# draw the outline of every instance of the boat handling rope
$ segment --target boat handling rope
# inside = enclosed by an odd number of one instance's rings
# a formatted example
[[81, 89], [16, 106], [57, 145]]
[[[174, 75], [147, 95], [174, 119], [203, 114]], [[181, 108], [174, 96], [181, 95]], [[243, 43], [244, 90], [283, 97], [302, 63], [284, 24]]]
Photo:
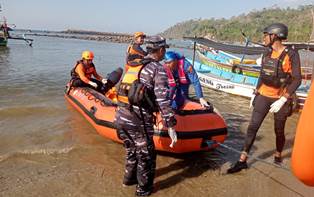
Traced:
[[[268, 161], [251, 155], [247, 155], [247, 157], [263, 163], [279, 168], [283, 169], [287, 171], [291, 172], [289, 168], [276, 164], [273, 163]], [[242, 152], [235, 149], [231, 147], [221, 143], [217, 142], [214, 140], [207, 140], [206, 142], [209, 147], [213, 147], [212, 146], [217, 144], [224, 148], [225, 148], [231, 151], [235, 152], [239, 154], [243, 153]]]
[[[277, 183], [281, 185], [287, 189], [293, 192], [299, 196], [304, 196], [304, 195], [295, 190], [289, 186], [285, 184], [280, 181], [275, 177], [270, 176], [270, 175], [262, 170], [259, 169], [255, 167], [255, 169], [267, 177], [271, 179]], [[287, 172], [292, 173], [292, 172], [289, 168], [278, 165], [275, 164], [270, 162], [251, 155], [247, 155], [248, 158], [251, 158], [269, 165], [273, 166], [277, 168], [280, 168], [286, 171]], [[217, 142], [213, 140], [207, 140], [206, 142], [210, 147], [213, 145], [220, 145], [220, 146], [237, 153], [239, 154], [243, 153], [242, 152], [235, 149], [231, 147], [221, 143]]]

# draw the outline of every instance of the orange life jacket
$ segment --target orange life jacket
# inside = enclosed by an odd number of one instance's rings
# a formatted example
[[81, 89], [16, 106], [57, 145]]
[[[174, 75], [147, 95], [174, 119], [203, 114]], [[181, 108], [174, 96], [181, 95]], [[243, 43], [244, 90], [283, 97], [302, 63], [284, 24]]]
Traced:
[[118, 101], [124, 104], [129, 104], [128, 96], [128, 92], [133, 82], [138, 79], [139, 73], [141, 70], [143, 66], [144, 65], [138, 65], [140, 66], [135, 66], [129, 67], [126, 71], [124, 75], [121, 83], [119, 87], [117, 99], [118, 99]]
[[95, 67], [93, 63], [92, 63], [89, 65], [85, 65], [82, 60], [79, 60], [71, 71], [71, 75], [72, 79], [76, 79], [80, 78], [76, 71], [75, 71], [78, 65], [81, 64], [83, 65], [83, 69], [85, 69], [83, 71], [86, 77], [86, 78], [91, 79], [92, 75], [95, 71]]
[[146, 88], [146, 86], [140, 82], [139, 77], [141, 71], [144, 67], [145, 66], [155, 60], [149, 59], [144, 59], [142, 64], [138, 66], [128, 67], [130, 68], [126, 71], [120, 84], [117, 97], [118, 103], [121, 106], [129, 107], [133, 105], [139, 106], [155, 111], [157, 110], [157, 106], [155, 104], [156, 99], [154, 93]]
[[[282, 78], [285, 78], [285, 74], [286, 76], [290, 76], [292, 71], [292, 66], [290, 57], [289, 53], [285, 52], [282, 53], [284, 53], [284, 57], [279, 57], [282, 55], [275, 51], [272, 51], [271, 54], [268, 54], [269, 57], [273, 59], [276, 59], [281, 62], [280, 63], [280, 64], [275, 66], [278, 66], [274, 68], [279, 68], [277, 72], [280, 73], [281, 73]], [[261, 95], [273, 98], [279, 98], [286, 92], [286, 88], [285, 85], [282, 87], [274, 87], [270, 85], [265, 84], [262, 79], [262, 83], [261, 85], [258, 89], [258, 91]], [[285, 83], [289, 83], [289, 80], [292, 80], [288, 78], [286, 79], [288, 80], [283, 82]]]
[[142, 64], [141, 62], [142, 60], [145, 56], [145, 54], [144, 54], [139, 51], [133, 49], [133, 45], [135, 44], [130, 44], [127, 49], [126, 62], [125, 68], [126, 70], [130, 67], [134, 66], [138, 66]]

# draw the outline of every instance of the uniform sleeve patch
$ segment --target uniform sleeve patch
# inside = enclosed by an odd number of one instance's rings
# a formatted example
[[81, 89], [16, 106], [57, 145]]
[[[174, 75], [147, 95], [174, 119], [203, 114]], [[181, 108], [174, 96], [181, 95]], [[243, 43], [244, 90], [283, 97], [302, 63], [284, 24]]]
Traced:
[[193, 72], [193, 68], [191, 64], [188, 68], [188, 70], [191, 74]]

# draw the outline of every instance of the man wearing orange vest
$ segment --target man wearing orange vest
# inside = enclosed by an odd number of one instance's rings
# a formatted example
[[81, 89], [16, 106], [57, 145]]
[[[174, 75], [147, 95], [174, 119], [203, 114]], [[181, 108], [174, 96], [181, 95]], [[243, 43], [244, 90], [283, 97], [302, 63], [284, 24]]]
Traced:
[[209, 107], [209, 105], [205, 99], [203, 98], [203, 94], [200, 82], [198, 76], [193, 67], [184, 57], [173, 51], [168, 51], [165, 55], [165, 63], [164, 67], [168, 77], [168, 81], [170, 88], [170, 98], [172, 98], [172, 108], [177, 110], [181, 108], [184, 104], [185, 100], [189, 97], [189, 88], [190, 84], [193, 84], [195, 91], [196, 95], [199, 99], [200, 103], [203, 107]]
[[146, 35], [142, 32], [135, 32], [134, 35], [134, 41], [128, 46], [126, 58], [126, 62], [125, 69], [127, 70], [129, 66], [133, 66], [132, 67], [141, 65], [142, 64], [141, 60], [147, 55], [147, 52], [142, 49], [141, 45], [143, 45]]
[[[98, 91], [98, 92], [105, 93], [116, 84], [119, 80], [122, 74], [123, 70], [119, 68], [111, 73], [109, 74], [107, 79], [105, 79], [96, 72], [96, 69], [94, 64], [93, 63], [94, 54], [90, 51], [84, 51], [82, 54], [82, 59], [78, 61], [77, 62], [74, 68], [72, 69], [71, 74], [71, 86], [74, 87], [90, 87]], [[96, 78], [92, 78], [93, 75]]]
[[300, 57], [297, 51], [282, 44], [282, 41], [287, 39], [288, 33], [288, 27], [281, 23], [274, 23], [265, 28], [263, 32], [264, 36], [263, 39], [265, 46], [270, 47], [267, 53], [263, 54], [261, 71], [256, 90], [250, 101], [250, 108], [254, 106], [250, 122], [248, 127], [242, 154], [240, 155], [240, 159], [226, 172], [231, 173], [235, 173], [247, 168], [247, 156], [255, 140], [258, 131], [264, 119], [269, 112], [274, 113], [274, 126], [276, 138], [276, 151], [274, 157], [274, 162], [277, 164], [281, 164], [282, 160], [281, 154], [285, 143], [285, 137], [284, 130], [286, 121], [292, 112], [292, 101], [291, 97], [295, 92], [301, 83]]

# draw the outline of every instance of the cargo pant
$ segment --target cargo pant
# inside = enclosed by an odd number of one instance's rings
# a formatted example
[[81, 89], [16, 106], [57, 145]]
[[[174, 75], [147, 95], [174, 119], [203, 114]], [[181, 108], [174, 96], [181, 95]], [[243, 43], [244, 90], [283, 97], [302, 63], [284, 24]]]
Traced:
[[[153, 185], [155, 173], [156, 163], [156, 155], [155, 148], [153, 140], [153, 135], [154, 131], [152, 122], [151, 124], [146, 122], [146, 131], [144, 131], [144, 127], [141, 121], [134, 117], [126, 117], [117, 113], [116, 120], [116, 125], [118, 125], [118, 135], [121, 140], [123, 140], [126, 151], [126, 158], [125, 173], [123, 181], [124, 184], [129, 185], [137, 183], [137, 192], [144, 192], [153, 190]], [[130, 120], [134, 125], [124, 120], [126, 119]]]

